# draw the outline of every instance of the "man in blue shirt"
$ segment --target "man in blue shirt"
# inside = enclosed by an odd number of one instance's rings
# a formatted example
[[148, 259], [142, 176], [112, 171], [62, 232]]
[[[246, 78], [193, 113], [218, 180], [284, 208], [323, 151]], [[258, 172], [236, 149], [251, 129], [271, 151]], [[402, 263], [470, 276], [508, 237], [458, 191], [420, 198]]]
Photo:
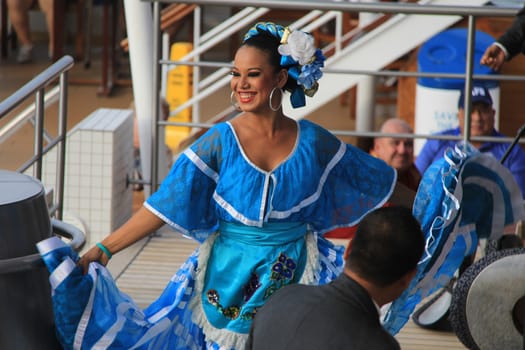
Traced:
[[[479, 136], [504, 137], [504, 135], [494, 129], [495, 112], [492, 99], [488, 89], [482, 85], [474, 85], [472, 91], [471, 130], [471, 137]], [[422, 175], [434, 161], [443, 157], [445, 150], [450, 147], [454, 147], [458, 141], [456, 140], [438, 140], [428, 139], [416, 159], [415, 164]], [[525, 153], [518, 143], [513, 148], [503, 164], [506, 167], [510, 170], [522, 191], [522, 195], [525, 199]], [[509, 147], [510, 143], [488, 142], [478, 142], [470, 141], [473, 146], [483, 153], [492, 153], [497, 159], [501, 159]], [[462, 90], [458, 103], [458, 113], [459, 127], [438, 133], [438, 135], [448, 135], [459, 136], [463, 134], [464, 118], [464, 90]]]

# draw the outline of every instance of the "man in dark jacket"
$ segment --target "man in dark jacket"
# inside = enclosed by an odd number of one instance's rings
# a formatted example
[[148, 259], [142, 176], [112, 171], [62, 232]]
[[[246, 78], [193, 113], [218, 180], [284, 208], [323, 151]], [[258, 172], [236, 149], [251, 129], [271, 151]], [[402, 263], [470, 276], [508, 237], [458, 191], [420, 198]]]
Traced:
[[246, 349], [261, 350], [305, 350], [314, 349], [381, 350], [400, 349], [398, 341], [381, 326], [379, 313], [380, 307], [397, 298], [408, 286], [416, 271], [416, 267], [424, 248], [424, 237], [419, 224], [409, 209], [400, 207], [384, 207], [375, 210], [367, 215], [359, 224], [355, 238], [351, 241], [344, 271], [338, 278], [329, 284], [317, 286], [305, 285], [290, 285], [276, 292], [255, 316]]
[[488, 66], [495, 71], [499, 71], [504, 63], [520, 53], [525, 53], [525, 7], [523, 7], [517, 14], [512, 24], [500, 38], [490, 46], [486, 50], [480, 60], [480, 63]]

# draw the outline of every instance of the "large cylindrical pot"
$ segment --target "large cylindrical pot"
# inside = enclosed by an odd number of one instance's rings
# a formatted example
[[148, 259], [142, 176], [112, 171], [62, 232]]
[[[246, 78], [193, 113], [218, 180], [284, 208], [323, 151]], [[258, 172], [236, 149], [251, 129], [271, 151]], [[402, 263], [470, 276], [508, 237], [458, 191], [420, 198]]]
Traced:
[[52, 235], [52, 226], [45, 198], [45, 191], [43, 185], [32, 177], [19, 173], [0, 170], [0, 330], [0, 349], [37, 349], [44, 350], [51, 349], [56, 350], [61, 348], [56, 338], [54, 325], [49, 282], [49, 275], [43, 264], [28, 262], [24, 261], [24, 257], [37, 255], [36, 243]]

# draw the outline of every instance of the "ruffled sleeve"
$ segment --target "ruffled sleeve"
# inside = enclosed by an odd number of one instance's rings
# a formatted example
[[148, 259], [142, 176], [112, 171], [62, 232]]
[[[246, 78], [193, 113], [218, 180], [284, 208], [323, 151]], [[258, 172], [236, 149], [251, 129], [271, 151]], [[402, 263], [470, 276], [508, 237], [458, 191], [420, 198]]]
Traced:
[[[390, 197], [394, 189], [397, 177], [396, 171], [381, 160], [368, 154], [350, 144], [342, 144], [345, 146], [343, 155], [328, 177], [324, 192], [324, 204], [329, 208], [324, 218], [325, 222], [323, 227], [330, 227], [352, 226], [358, 223], [369, 211], [383, 206]], [[326, 232], [325, 228], [319, 231]]]
[[147, 199], [145, 206], [173, 228], [181, 233], [192, 237], [202, 242], [209, 234], [217, 229], [218, 221], [215, 208], [213, 204], [213, 194], [217, 185], [219, 164], [222, 151], [220, 130], [215, 126], [181, 154], [173, 166], [170, 172], [163, 181], [159, 189]]
[[[279, 196], [273, 199], [273, 207], [272, 218], [285, 218], [288, 214], [288, 220], [294, 221], [307, 221], [316, 232], [323, 233], [339, 227], [353, 226], [368, 212], [385, 204], [393, 191], [397, 176], [395, 170], [382, 161], [366, 153], [355, 147], [342, 142], [328, 131], [307, 120], [300, 120], [300, 142], [292, 159], [283, 165], [275, 175], [278, 183], [286, 190], [279, 191]], [[281, 209], [287, 203], [288, 207]]]

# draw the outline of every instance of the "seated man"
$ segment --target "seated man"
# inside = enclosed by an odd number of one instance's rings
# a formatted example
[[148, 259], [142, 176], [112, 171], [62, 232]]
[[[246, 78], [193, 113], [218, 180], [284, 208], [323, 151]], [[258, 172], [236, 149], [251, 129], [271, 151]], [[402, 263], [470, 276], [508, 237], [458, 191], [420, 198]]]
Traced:
[[[398, 181], [414, 191], [417, 191], [419, 184], [421, 180], [421, 176], [414, 164], [414, 144], [413, 139], [409, 138], [377, 137], [374, 141], [373, 147], [370, 153], [375, 156], [383, 160], [388, 164], [397, 170], [398, 177]], [[408, 123], [401, 119], [393, 118], [385, 120], [379, 132], [387, 134], [412, 134], [413, 130]]]
[[[474, 85], [472, 89], [472, 94], [471, 103], [472, 103], [470, 132], [471, 136], [482, 136], [501, 137], [505, 136], [494, 129], [495, 113], [492, 98], [488, 89], [482, 85]], [[443, 157], [445, 150], [450, 147], [454, 147], [458, 141], [456, 140], [435, 140], [429, 139], [424, 145], [420, 153], [416, 159], [415, 164], [421, 174], [435, 161]], [[525, 198], [525, 153], [519, 145], [515, 145], [503, 165], [510, 170], [518, 184], [522, 192], [523, 197]], [[477, 148], [480, 152], [493, 154], [497, 159], [501, 159], [507, 150], [510, 144], [497, 142], [477, 142], [471, 141], [472, 145]], [[463, 134], [464, 120], [464, 94], [462, 90], [458, 103], [458, 113], [459, 127], [438, 133], [438, 135], [451, 135], [458, 136]]]
[[417, 264], [422, 255], [424, 247], [424, 236], [418, 222], [412, 215], [410, 209], [402, 207], [383, 207], [370, 212], [359, 224], [355, 237], [351, 242], [343, 273], [334, 281], [326, 285], [289, 285], [276, 292], [257, 313], [253, 322], [246, 349], [265, 350], [351, 349], [355, 350], [382, 349], [400, 349], [397, 340], [382, 327], [379, 317], [379, 308], [395, 299], [407, 288], [415, 273]]

